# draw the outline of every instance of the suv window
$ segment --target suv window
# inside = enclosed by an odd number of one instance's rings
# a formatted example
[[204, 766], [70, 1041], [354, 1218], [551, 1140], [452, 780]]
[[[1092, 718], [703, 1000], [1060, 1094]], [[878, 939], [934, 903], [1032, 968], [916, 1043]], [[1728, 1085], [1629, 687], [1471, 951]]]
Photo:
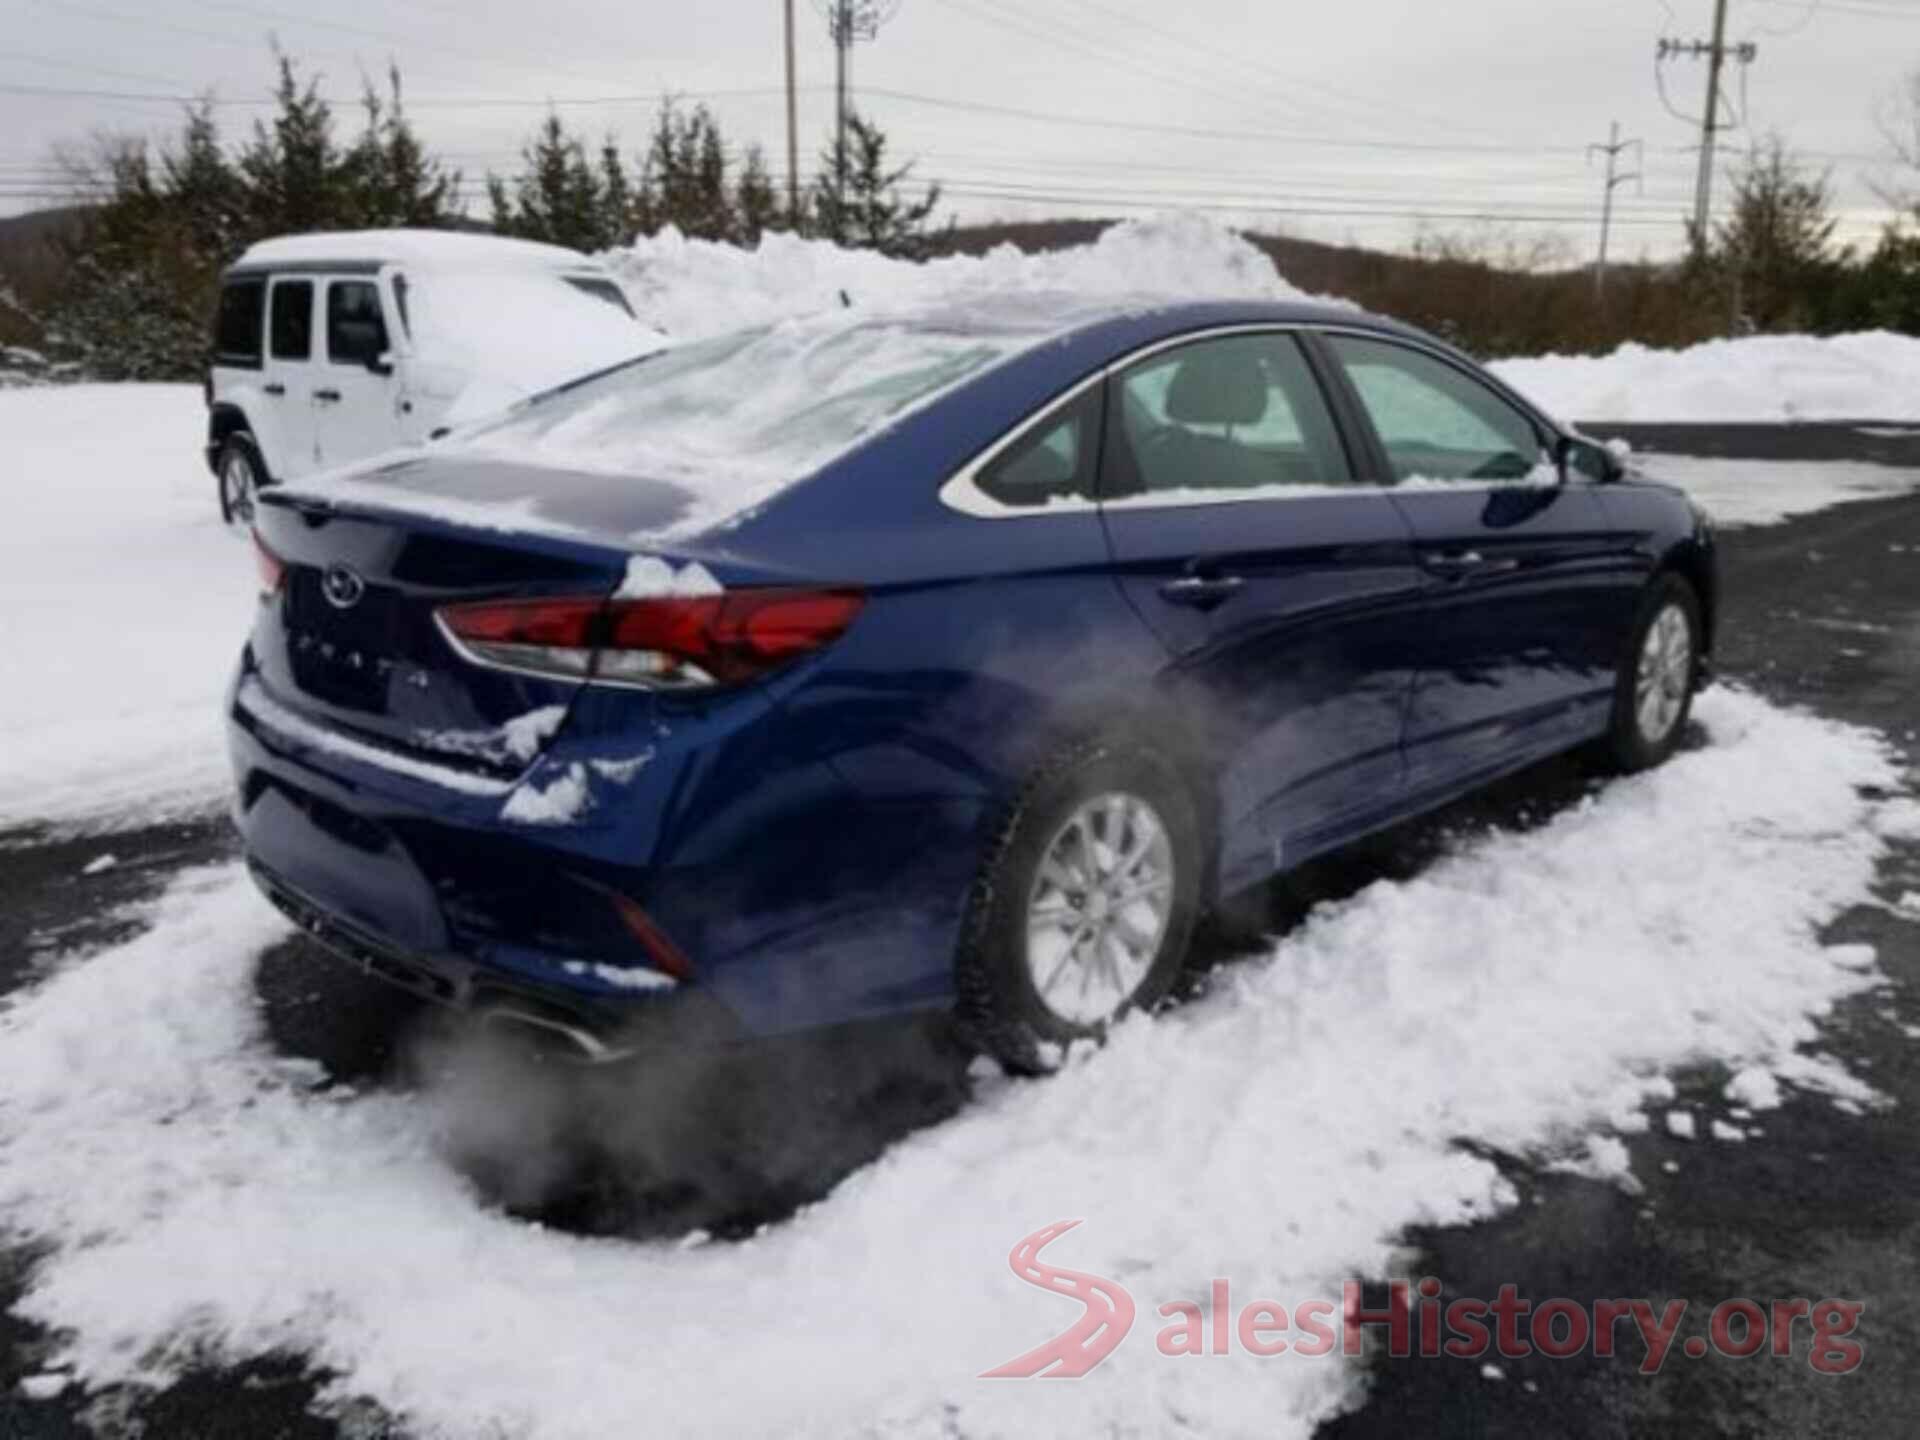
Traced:
[[1359, 396], [1386, 451], [1395, 481], [1492, 481], [1528, 479], [1543, 462], [1542, 438], [1531, 419], [1495, 392], [1452, 365], [1406, 346], [1346, 336], [1329, 336], [1329, 341]]
[[228, 281], [222, 285], [215, 322], [214, 355], [217, 364], [258, 368], [262, 358], [266, 282], [261, 277]]
[[1019, 507], [1043, 507], [1055, 499], [1093, 500], [1101, 396], [1097, 386], [1038, 421], [976, 476], [975, 483], [983, 493], [1005, 505]]
[[1240, 335], [1200, 341], [1141, 362], [1119, 377], [1108, 423], [1108, 459], [1102, 478], [1103, 498], [1122, 501], [1132, 497], [1186, 497], [1197, 500], [1282, 487], [1333, 487], [1352, 483], [1351, 469], [1328, 406], [1295, 336], [1277, 333]]
[[327, 358], [330, 362], [363, 366], [380, 358], [390, 349], [378, 287], [370, 281], [330, 281], [327, 292], [326, 319]]
[[305, 360], [310, 358], [312, 346], [313, 283], [305, 280], [291, 281], [281, 280], [273, 283], [270, 305], [270, 352], [273, 358], [284, 360]]

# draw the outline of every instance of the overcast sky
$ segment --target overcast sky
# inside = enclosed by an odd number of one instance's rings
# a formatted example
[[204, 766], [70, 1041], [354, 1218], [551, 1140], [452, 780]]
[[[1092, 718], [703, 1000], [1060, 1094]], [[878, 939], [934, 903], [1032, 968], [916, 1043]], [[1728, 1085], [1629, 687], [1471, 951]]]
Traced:
[[[1620, 189], [1616, 254], [1672, 253], [1692, 191], [1704, 63], [1686, 57], [1655, 66], [1656, 39], [1708, 36], [1712, 0], [1177, 0], [902, 0], [875, 40], [854, 52], [855, 97], [928, 176], [944, 179], [962, 218], [1121, 214], [1185, 204], [1217, 209], [1238, 223], [1324, 238], [1404, 246], [1422, 229], [1470, 232], [1489, 214], [1526, 236], [1560, 236], [1576, 259], [1590, 253], [1596, 234], [1602, 163], [1584, 153], [1618, 119], [1624, 137], [1645, 140], [1645, 182]], [[49, 204], [51, 148], [99, 130], [167, 131], [178, 123], [174, 96], [213, 90], [230, 135], [244, 134], [270, 85], [272, 39], [321, 76], [350, 129], [361, 76], [398, 61], [418, 128], [472, 183], [516, 168], [517, 146], [551, 100], [575, 128], [641, 143], [660, 91], [710, 99], [731, 141], [764, 143], [776, 168], [784, 169], [781, 0], [335, 0], [303, 7], [294, 0], [0, 0], [0, 213]], [[1734, 0], [1729, 35], [1760, 46], [1753, 66], [1728, 68], [1733, 105], [1745, 122], [1730, 146], [1775, 129], [1834, 178], [1850, 239], [1871, 239], [1886, 213], [1867, 182], [1891, 174], [1876, 121], [1920, 64], [1920, 0]], [[832, 119], [833, 51], [813, 0], [798, 0], [802, 169], [810, 169]]]

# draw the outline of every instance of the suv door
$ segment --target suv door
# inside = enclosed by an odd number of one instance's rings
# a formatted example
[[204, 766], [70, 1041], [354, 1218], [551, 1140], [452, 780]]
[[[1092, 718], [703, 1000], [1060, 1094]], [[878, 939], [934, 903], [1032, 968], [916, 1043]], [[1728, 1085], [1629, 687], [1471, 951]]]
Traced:
[[1384, 493], [1355, 486], [1355, 467], [1306, 353], [1293, 333], [1259, 330], [1201, 338], [1146, 356], [1110, 379], [1099, 496], [1120, 583], [1139, 614], [1171, 651], [1174, 694], [1202, 755], [1218, 758], [1222, 889], [1229, 892], [1340, 840], [1398, 805], [1403, 786], [1402, 728], [1413, 672], [1411, 616], [1422, 592], [1407, 525]]
[[255, 434], [263, 441], [269, 471], [278, 479], [295, 479], [313, 471], [318, 461], [315, 415], [313, 345], [317, 299], [315, 280], [302, 276], [273, 276], [268, 298], [268, 342], [262, 386], [267, 408]]
[[1549, 456], [1556, 437], [1494, 387], [1446, 356], [1397, 340], [1336, 333], [1323, 338], [1368, 429], [1369, 477], [1384, 485], [1413, 530], [1425, 576], [1424, 654], [1407, 723], [1409, 782], [1417, 792], [1451, 788], [1569, 746], [1604, 728], [1619, 655], [1633, 616], [1639, 577], [1628, 536], [1614, 528], [1594, 489], [1577, 477], [1564, 481]]
[[380, 286], [373, 276], [331, 277], [324, 282], [322, 357], [315, 368], [317, 451], [321, 463], [331, 467], [364, 458], [402, 443], [396, 382], [391, 357], [391, 342]]

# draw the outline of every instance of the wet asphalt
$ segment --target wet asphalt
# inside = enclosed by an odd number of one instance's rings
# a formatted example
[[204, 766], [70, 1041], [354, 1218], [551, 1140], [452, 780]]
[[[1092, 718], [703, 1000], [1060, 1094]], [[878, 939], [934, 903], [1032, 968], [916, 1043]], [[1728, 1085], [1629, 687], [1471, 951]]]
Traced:
[[[1532, 1297], [1689, 1299], [1693, 1307], [1661, 1372], [1641, 1374], [1639, 1344], [1624, 1340], [1615, 1358], [1501, 1360], [1497, 1379], [1475, 1361], [1371, 1358], [1365, 1402], [1322, 1428], [1323, 1436], [1883, 1436], [1920, 1433], [1920, 1045], [1901, 1028], [1920, 1030], [1920, 924], [1864, 905], [1833, 925], [1832, 939], [1873, 944], [1890, 985], [1842, 1007], [1824, 1027], [1824, 1046], [1896, 1103], [1855, 1115], [1800, 1093], [1763, 1117], [1764, 1136], [1737, 1145], [1675, 1139], [1658, 1127], [1629, 1142], [1642, 1192], [1536, 1169], [1520, 1157], [1497, 1156], [1521, 1203], [1489, 1222], [1411, 1235], [1406, 1274], [1440, 1278], [1441, 1298], [1494, 1295], [1504, 1284]], [[543, 1222], [599, 1235], [658, 1236], [702, 1227], [725, 1237], [778, 1221], [904, 1136], [967, 1103], [966, 1054], [940, 1021], [854, 1029], [720, 1059], [702, 1073], [701, 1093], [726, 1099], [689, 1105], [665, 1153], [650, 1144], [646, 1162], [598, 1142], [595, 1115], [619, 1113], [621, 1078], [604, 1074], [580, 1082], [568, 1183], [535, 1199], [498, 1192], [496, 1202]], [[1920, 497], [1854, 504], [1771, 528], [1726, 533], [1722, 673], [1777, 700], [1876, 728], [1920, 754]], [[406, 1430], [370, 1404], [323, 1417], [310, 1409], [321, 1382], [298, 1356], [193, 1372], [166, 1391], [26, 1397], [17, 1382], [38, 1371], [52, 1338], [6, 1312], [32, 1272], [30, 1249], [0, 1250], [0, 1437], [335, 1437], [372, 1440]], [[127, 912], [184, 868], [234, 855], [225, 820], [209, 819], [77, 837], [30, 828], [0, 834], [0, 992], [29, 985], [62, 958], [122, 939], [141, 923]], [[410, 1038], [432, 1021], [413, 1002], [291, 938], [262, 955], [256, 984], [276, 1047], [321, 1061], [339, 1083], [409, 1083]], [[1307, 868], [1206, 939], [1202, 969], [1232, 962], [1249, 919], [1283, 930], [1318, 902], [1417, 871], [1464, 831], [1535, 826], [1588, 792], [1596, 777], [1571, 758], [1539, 767], [1477, 798]], [[1804, 1325], [1792, 1357], [1687, 1357], [1684, 1347], [1718, 1300], [1801, 1297], [1859, 1300], [1864, 1362], [1850, 1375], [1819, 1375], [1808, 1363]], [[1754, 458], [1874, 460], [1920, 468], [1920, 432], [1910, 427], [1591, 427], [1644, 450]], [[1723, 1116], [1721, 1071], [1677, 1076], [1680, 1105]], [[1920, 888], [1920, 852], [1905, 850], [1883, 867], [1882, 899]], [[116, 864], [91, 876], [82, 871], [106, 853]]]

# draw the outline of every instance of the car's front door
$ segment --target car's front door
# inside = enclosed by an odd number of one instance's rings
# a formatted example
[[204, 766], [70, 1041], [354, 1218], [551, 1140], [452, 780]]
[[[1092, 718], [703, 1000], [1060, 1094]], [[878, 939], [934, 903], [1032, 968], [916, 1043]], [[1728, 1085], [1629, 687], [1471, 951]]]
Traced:
[[319, 459], [328, 467], [343, 464], [393, 448], [402, 442], [397, 387], [380, 287], [372, 276], [326, 279], [323, 306], [323, 358], [315, 368], [317, 382], [314, 388]]
[[314, 335], [317, 298], [314, 278], [282, 275], [272, 278], [268, 300], [268, 344], [262, 379], [265, 411], [253, 420], [271, 473], [277, 479], [294, 479], [309, 473], [317, 466]]
[[1139, 614], [1173, 653], [1172, 696], [1197, 745], [1217, 763], [1224, 889], [1237, 888], [1340, 838], [1398, 804], [1402, 793], [1402, 728], [1413, 665], [1413, 612], [1422, 589], [1406, 524], [1384, 493], [1355, 486], [1354, 464], [1298, 337], [1284, 331], [1255, 331], [1201, 338], [1141, 359], [1109, 380], [1100, 500], [1120, 582]]
[[1590, 483], [1558, 473], [1550, 453], [1554, 438], [1511, 400], [1451, 359], [1408, 343], [1349, 334], [1329, 334], [1322, 342], [1348, 384], [1355, 405], [1370, 425], [1369, 477], [1386, 487], [1413, 530], [1428, 596], [1421, 622], [1425, 652], [1407, 721], [1408, 780], [1417, 792], [1450, 788], [1573, 743], [1604, 727], [1620, 650], [1631, 622], [1641, 570], [1631, 555], [1631, 538], [1614, 526]]

